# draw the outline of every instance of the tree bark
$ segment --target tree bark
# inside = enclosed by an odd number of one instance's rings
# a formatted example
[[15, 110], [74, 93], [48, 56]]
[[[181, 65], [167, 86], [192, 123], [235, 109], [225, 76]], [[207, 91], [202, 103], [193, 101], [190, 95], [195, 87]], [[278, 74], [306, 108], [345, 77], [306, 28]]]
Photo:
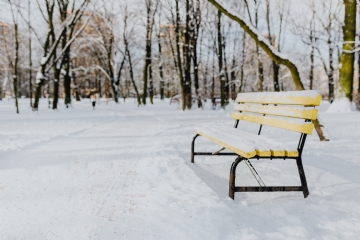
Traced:
[[220, 92], [221, 104], [221, 108], [225, 109], [225, 78], [223, 66], [223, 52], [222, 47], [223, 49], [222, 42], [221, 23], [221, 17], [222, 13], [219, 9], [218, 11], [217, 26], [217, 31], [218, 51], [218, 61], [220, 80]]
[[215, 95], [214, 97], [215, 91], [214, 93], [215, 87], [215, 55], [214, 57], [215, 53], [213, 53], [212, 70], [212, 75], [211, 90], [211, 100], [214, 104], [215, 99]]
[[222, 41], [223, 54], [224, 66], [224, 71], [225, 83], [225, 87], [224, 92], [225, 90], [225, 96], [226, 104], [228, 103], [229, 97], [229, 79], [227, 65], [226, 48], [226, 43], [225, 38], [226, 37], [222, 36], [223, 40]]
[[160, 99], [163, 100], [164, 100], [164, 84], [163, 67], [162, 58], [161, 53], [162, 55], [162, 49], [160, 39], [160, 33], [158, 36], [158, 41], [159, 57], [159, 67], [160, 79], [161, 77], [160, 82]]
[[191, 9], [190, 4], [190, 0], [186, 0], [186, 12], [185, 39], [185, 45], [184, 49], [185, 61], [185, 71], [184, 69], [185, 75], [185, 84], [184, 82], [185, 98], [186, 108], [190, 110], [192, 106], [192, 102], [191, 85], [192, 85], [191, 80], [191, 52], [192, 54], [191, 45], [191, 39], [190, 32], [192, 32], [192, 30], [190, 24], [191, 24], [190, 13]]
[[[279, 75], [279, 66], [275, 60], [272, 60], [273, 76], [274, 91], [278, 92], [279, 90], [280, 92]], [[267, 0], [266, 3], [266, 16], [268, 31], [269, 37], [269, 41], [272, 46], [275, 47], [275, 42], [272, 36], [272, 34], [270, 24], [270, 7], [269, 0]]]
[[[18, 60], [19, 52], [18, 54], [19, 46], [19, 39], [18, 28], [18, 24], [16, 23], [14, 24], [15, 34], [15, 55], [14, 64], [13, 83], [15, 99], [16, 112], [19, 113], [18, 98], [18, 81], [17, 83], [18, 77]], [[15, 22], [15, 19], [14, 20]]]
[[314, 20], [314, 16], [313, 16], [310, 23], [310, 34], [309, 38], [311, 45], [310, 62], [310, 70], [309, 81], [310, 79], [309, 89], [311, 90], [313, 89], [314, 73], [314, 63], [315, 45], [316, 41], [315, 37]]
[[32, 47], [31, 38], [31, 26], [30, 9], [30, 0], [28, 0], [28, 22], [29, 40], [29, 93], [30, 103], [30, 107], [32, 107], [32, 99], [33, 95], [32, 86], [32, 50], [31, 45]]
[[334, 50], [332, 44], [331, 38], [329, 36], [328, 43], [327, 41], [329, 48], [329, 64], [328, 81], [329, 97], [329, 101], [332, 103], [335, 97], [334, 90], [334, 69], [333, 52]]
[[[258, 75], [258, 91], [261, 92], [263, 91], [264, 73], [263, 67], [263, 63], [261, 57], [261, 51], [258, 44], [256, 44], [257, 63], [257, 67], [258, 67], [257, 71]], [[258, 6], [256, 7], [255, 18], [255, 27], [258, 28]], [[269, 36], [271, 40], [271, 35], [269, 30]], [[267, 20], [269, 15], [267, 10]], [[269, 27], [269, 22], [268, 25]]]
[[352, 51], [354, 46], [355, 37], [356, 31], [356, 20], [357, 0], [344, 0], [345, 8], [345, 18], [343, 28], [343, 50], [340, 59], [340, 97], [345, 97], [351, 101], [352, 101], [353, 82], [354, 68], [354, 53], [350, 53], [346, 51]]
[[[193, 38], [192, 43], [193, 41], [193, 56], [194, 76], [194, 80], [195, 92], [197, 99], [197, 104], [198, 108], [202, 108], [202, 102], [199, 93], [199, 71], [198, 67], [199, 67], [197, 52], [198, 40], [200, 25], [201, 20], [200, 19], [201, 14], [200, 9], [200, 1], [198, 0], [196, 2], [196, 7], [194, 16], [193, 16], [195, 24], [193, 34]], [[201, 55], [200, 53], [200, 57], [201, 59]]]
[[235, 55], [233, 55], [232, 64], [230, 75], [231, 79], [231, 99], [234, 100], [235, 100], [236, 96], [235, 98], [235, 82], [236, 78], [235, 71], [236, 64]]
[[179, 10], [179, 0], [175, 0], [176, 4], [176, 22], [175, 29], [176, 41], [177, 61], [178, 66], [180, 83], [180, 87], [182, 99], [182, 109], [184, 112], [185, 108], [185, 96], [184, 81], [183, 68], [181, 58], [181, 51], [180, 53], [181, 43], [180, 41], [181, 37], [181, 22]]
[[131, 56], [128, 48], [128, 44], [126, 40], [124, 40], [125, 42], [125, 54], [127, 55], [128, 59], [130, 76], [134, 89], [135, 90], [138, 104], [139, 107], [141, 104], [141, 100], [140, 95], [137, 88], [134, 78], [133, 74], [133, 70]]
[[65, 97], [64, 102], [67, 108], [68, 108], [68, 105], [71, 104], [71, 85], [70, 66], [70, 46], [66, 51], [64, 55], [64, 60], [63, 68], [65, 72], [64, 77], [64, 89]]
[[[152, 65], [151, 67], [152, 62], [151, 58], [152, 54], [152, 29], [154, 21], [151, 17], [151, 12], [152, 0], [146, 0], [147, 21], [146, 28], [146, 36], [145, 57], [145, 62], [143, 72], [143, 88], [142, 103], [146, 106], [147, 90], [149, 90], [149, 94], [151, 105], [153, 102], [153, 90], [152, 69]], [[149, 89], [148, 88], [148, 79], [149, 81]]]
[[[357, 91], [359, 95], [360, 93], [360, 50], [358, 53], [358, 88]], [[360, 39], [360, 34], [359, 36], [359, 41]]]
[[240, 80], [239, 93], [240, 93], [244, 90], [242, 90], [244, 79], [244, 70], [245, 60], [245, 56], [246, 50], [245, 52], [246, 44], [246, 33], [244, 30], [243, 34], [243, 38], [242, 51], [242, 60], [240, 72]]

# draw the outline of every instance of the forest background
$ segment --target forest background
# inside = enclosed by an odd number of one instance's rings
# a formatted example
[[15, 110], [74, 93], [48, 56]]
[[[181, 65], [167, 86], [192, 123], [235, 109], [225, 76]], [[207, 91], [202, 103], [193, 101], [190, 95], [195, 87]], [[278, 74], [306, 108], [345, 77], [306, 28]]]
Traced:
[[[360, 35], [359, 18], [360, 8], [356, 1], [346, 0], [308, 0], [304, 1], [284, 0], [251, 0], [235, 1], [173, 0], [112, 1], [98, 0], [2, 0], [0, 26], [0, 97], [14, 99], [17, 113], [19, 110], [17, 98], [29, 98], [29, 104], [34, 111], [39, 110], [39, 98], [48, 98], [49, 107], [56, 110], [60, 100], [67, 106], [76, 101], [95, 95], [99, 98], [111, 99], [118, 103], [120, 99], [135, 98], [138, 106], [152, 104], [154, 98], [169, 98], [180, 103], [182, 109], [202, 108], [204, 101], [218, 102], [223, 109], [239, 92], [286, 91], [306, 89], [315, 89], [323, 95], [323, 99], [337, 102], [341, 98], [359, 105], [360, 97], [360, 64], [359, 51]], [[298, 83], [288, 66], [273, 58], [245, 27], [227, 16], [226, 11], [230, 11], [255, 33], [255, 38], [262, 41], [278, 57], [294, 64], [299, 77]], [[342, 105], [341, 112], [352, 108]]]

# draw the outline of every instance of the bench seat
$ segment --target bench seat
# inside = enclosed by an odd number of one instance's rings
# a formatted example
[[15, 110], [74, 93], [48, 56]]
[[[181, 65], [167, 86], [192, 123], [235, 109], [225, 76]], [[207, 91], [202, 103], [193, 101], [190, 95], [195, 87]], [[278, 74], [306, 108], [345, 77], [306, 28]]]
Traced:
[[230, 127], [200, 127], [196, 129], [196, 133], [241, 156], [248, 159], [256, 156], [265, 157], [298, 157], [299, 154], [297, 148], [290, 148], [286, 146], [282, 143], [269, 138]]

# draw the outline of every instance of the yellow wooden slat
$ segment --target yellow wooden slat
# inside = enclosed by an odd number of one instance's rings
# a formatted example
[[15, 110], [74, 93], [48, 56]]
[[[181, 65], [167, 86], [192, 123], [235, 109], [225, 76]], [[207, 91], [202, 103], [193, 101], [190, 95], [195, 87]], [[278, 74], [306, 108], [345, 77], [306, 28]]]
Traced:
[[302, 133], [311, 134], [313, 130], [314, 126], [311, 122], [303, 123], [298, 123], [283, 119], [278, 118], [266, 117], [255, 115], [244, 114], [236, 112], [233, 112], [231, 116], [233, 118], [239, 120], [244, 120], [250, 122], [266, 125], [280, 128], [293, 131]]
[[[239, 131], [239, 136], [236, 134], [237, 130], [233, 129], [229, 131], [231, 129], [227, 128], [217, 129], [216, 127], [211, 130], [217, 134], [221, 132], [225, 135], [227, 135], [228, 142], [235, 142], [235, 140], [239, 138], [243, 138], [244, 140], [249, 139], [249, 143], [255, 142], [254, 148], [257, 156], [266, 157], [274, 156], [279, 157], [298, 157], [298, 150], [286, 150], [286, 147], [283, 146], [284, 150], [282, 147], [276, 146], [276, 143], [268, 143], [262, 139], [263, 137], [256, 135], [251, 134], [243, 131]], [[241, 156], [249, 156], [253, 155], [254, 151], [250, 151], [250, 154], [237, 146], [233, 146], [229, 144], [218, 139], [217, 137], [213, 136], [205, 131], [197, 128], [196, 132], [200, 135], [240, 155]]]
[[286, 151], [285, 155], [288, 157], [298, 157], [299, 154], [298, 151]]
[[271, 144], [267, 143], [263, 136], [262, 136], [251, 134], [248, 132], [240, 131], [241, 136], [245, 136], [257, 142], [257, 144], [264, 145], [268, 145], [269, 149], [270, 147], [271, 154], [265, 156], [280, 156], [297, 157], [298, 155], [298, 151], [296, 150], [282, 150], [282, 148], [287, 148], [285, 147], [279, 147], [273, 144]]
[[241, 156], [246, 158], [250, 158], [254, 157], [257, 153], [256, 150], [249, 152], [245, 152], [218, 139], [217, 139], [198, 130], [196, 130], [197, 133], [202, 136], [220, 145], [225, 148], [230, 150], [235, 153]]
[[307, 119], [316, 120], [317, 114], [318, 114], [318, 110], [313, 108], [314, 109], [308, 109], [296, 107], [271, 106], [245, 103], [247, 104], [237, 104], [234, 106], [234, 110], [242, 111], [247, 112], [259, 113], [268, 115], [272, 115], [290, 117], [294, 118]]
[[239, 93], [237, 96], [236, 101], [240, 103], [250, 103], [271, 104], [283, 104], [292, 105], [315, 106], [319, 106], [321, 102], [322, 96], [314, 90], [307, 90], [305, 91], [300, 91], [278, 92], [273, 92]]
[[270, 157], [272, 155], [271, 150], [267, 150], [267, 151], [256, 149], [256, 154], [257, 156], [266, 157]]

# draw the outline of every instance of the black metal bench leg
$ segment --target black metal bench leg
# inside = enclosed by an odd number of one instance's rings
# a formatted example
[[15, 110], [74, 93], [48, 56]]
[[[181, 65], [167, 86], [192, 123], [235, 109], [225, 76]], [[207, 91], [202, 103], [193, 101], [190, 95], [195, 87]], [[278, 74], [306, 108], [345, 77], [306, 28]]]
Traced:
[[229, 197], [233, 199], [234, 201], [235, 185], [236, 169], [238, 164], [244, 159], [240, 157], [237, 157], [234, 162], [233, 162], [230, 170], [229, 187]]
[[309, 195], [308, 186], [307, 188], [307, 183], [304, 170], [302, 163], [302, 161], [301, 157], [300, 157], [296, 159], [296, 161], [298, 169], [301, 182], [301, 186], [302, 184], [304, 198], [305, 198]]
[[195, 146], [194, 148], [196, 138], [200, 135], [198, 134], [196, 134], [193, 139], [191, 149], [191, 163], [194, 163], [194, 150]]

